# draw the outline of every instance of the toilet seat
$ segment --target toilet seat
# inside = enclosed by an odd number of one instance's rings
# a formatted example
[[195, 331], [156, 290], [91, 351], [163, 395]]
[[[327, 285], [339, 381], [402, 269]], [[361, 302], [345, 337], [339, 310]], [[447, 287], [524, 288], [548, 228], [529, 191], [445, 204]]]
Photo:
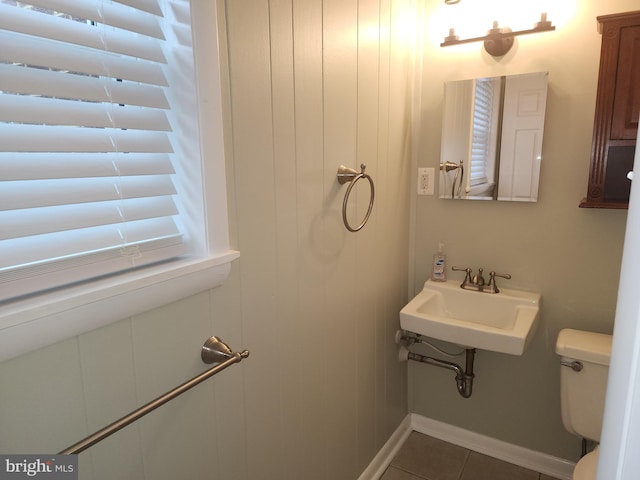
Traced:
[[579, 460], [575, 467], [572, 478], [574, 480], [596, 480], [596, 474], [597, 464], [599, 453], [597, 446], [592, 452], [586, 455]]

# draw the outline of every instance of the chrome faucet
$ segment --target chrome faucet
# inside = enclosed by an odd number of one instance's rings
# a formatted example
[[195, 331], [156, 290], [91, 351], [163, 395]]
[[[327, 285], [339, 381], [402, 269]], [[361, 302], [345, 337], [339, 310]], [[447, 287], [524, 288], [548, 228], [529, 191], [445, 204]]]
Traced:
[[460, 286], [463, 289], [473, 289], [478, 290], [477, 284], [474, 284], [474, 280], [478, 280], [476, 275], [473, 279], [471, 276], [472, 272], [471, 268], [463, 268], [452, 266], [452, 271], [462, 271], [466, 272], [465, 278]]
[[490, 271], [490, 278], [489, 283], [487, 286], [487, 293], [499, 293], [500, 291], [497, 286], [495, 281], [495, 277], [499, 277], [507, 279], [511, 279], [511, 275], [509, 274], [499, 274], [494, 271]]
[[454, 266], [452, 268], [453, 271], [463, 271], [466, 273], [465, 278], [460, 286], [461, 289], [473, 290], [486, 293], [495, 294], [500, 292], [495, 281], [495, 277], [499, 277], [507, 279], [511, 279], [511, 274], [499, 274], [494, 271], [489, 272], [490, 277], [489, 282], [487, 285], [483, 276], [483, 268], [479, 268], [477, 274], [472, 277], [472, 272], [471, 268], [461, 268]]
[[482, 274], [483, 272], [483, 268], [479, 268], [478, 272], [472, 279], [472, 285], [478, 286], [481, 291], [486, 283]]

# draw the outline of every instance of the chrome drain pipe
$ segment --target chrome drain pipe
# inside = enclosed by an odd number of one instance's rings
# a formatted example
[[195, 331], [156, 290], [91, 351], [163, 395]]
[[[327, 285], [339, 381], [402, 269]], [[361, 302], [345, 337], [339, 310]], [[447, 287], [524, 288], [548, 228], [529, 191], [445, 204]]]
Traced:
[[460, 383], [458, 383], [458, 388], [459, 392], [464, 398], [468, 398], [471, 396], [473, 384], [474, 374], [474, 362], [476, 350], [475, 348], [465, 349], [466, 363], [464, 377], [462, 381], [462, 389]]
[[452, 370], [457, 374], [455, 378], [458, 392], [463, 398], [469, 398], [472, 393], [473, 382], [474, 376], [473, 369], [475, 354], [475, 348], [465, 349], [466, 359], [465, 371], [459, 364], [419, 354], [409, 351], [407, 347], [401, 346], [399, 356], [400, 360], [411, 360]]

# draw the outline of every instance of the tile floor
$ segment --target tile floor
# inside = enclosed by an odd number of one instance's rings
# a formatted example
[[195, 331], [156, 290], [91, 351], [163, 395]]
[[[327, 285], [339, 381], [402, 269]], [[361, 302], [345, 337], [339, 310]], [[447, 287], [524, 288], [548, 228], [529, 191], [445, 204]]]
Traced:
[[417, 432], [412, 432], [380, 480], [557, 480], [551, 477], [463, 448]]

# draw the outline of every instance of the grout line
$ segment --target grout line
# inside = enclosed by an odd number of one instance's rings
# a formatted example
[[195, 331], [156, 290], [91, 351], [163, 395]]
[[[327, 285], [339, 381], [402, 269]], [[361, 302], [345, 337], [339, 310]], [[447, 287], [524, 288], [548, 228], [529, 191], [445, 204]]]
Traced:
[[458, 480], [462, 480], [469, 460], [471, 455], [471, 450], [467, 449], [467, 452], [466, 457], [463, 463], [463, 466], [461, 470], [459, 475]]

